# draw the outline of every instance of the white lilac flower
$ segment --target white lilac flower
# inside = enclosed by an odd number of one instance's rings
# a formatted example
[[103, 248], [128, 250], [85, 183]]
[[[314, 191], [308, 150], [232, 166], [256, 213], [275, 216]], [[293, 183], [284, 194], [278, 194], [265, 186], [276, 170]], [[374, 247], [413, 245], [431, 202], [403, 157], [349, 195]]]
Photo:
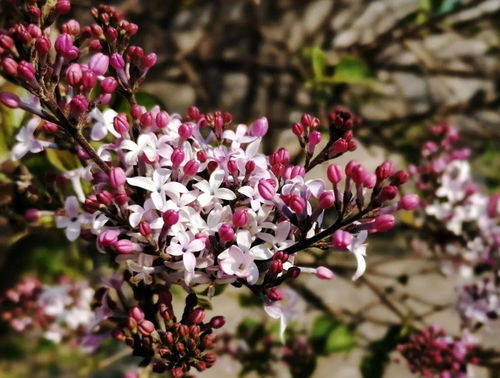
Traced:
[[75, 196], [71, 196], [66, 198], [64, 207], [65, 213], [64, 215], [57, 215], [55, 219], [57, 228], [64, 228], [66, 236], [70, 241], [75, 241], [80, 235], [81, 229], [81, 225], [90, 223], [88, 215], [84, 213], [80, 213], [80, 208], [78, 200]]
[[251, 247], [252, 239], [250, 232], [244, 230], [238, 232], [236, 238], [237, 245], [233, 245], [218, 256], [220, 266], [224, 273], [246, 279], [248, 283], [253, 285], [257, 282], [259, 275], [259, 271], [254, 261], [255, 260], [266, 260], [272, 257], [272, 252], [263, 244]]
[[290, 233], [291, 225], [289, 221], [280, 222], [276, 228], [275, 234], [274, 236], [270, 234], [266, 233], [259, 233], [258, 236], [263, 240], [264, 240], [272, 245], [272, 249], [276, 252], [287, 248], [296, 243], [295, 241], [289, 238]]
[[117, 114], [115, 110], [111, 109], [107, 109], [102, 112], [97, 108], [94, 108], [89, 114], [90, 119], [95, 122], [91, 130], [90, 136], [92, 140], [97, 141], [101, 140], [106, 137], [107, 134], [110, 133], [118, 139], [121, 135], [115, 130], [113, 125], [113, 121]]
[[200, 206], [205, 207], [211, 204], [214, 199], [227, 200], [234, 200], [236, 196], [233, 191], [229, 189], [220, 187], [223, 181], [226, 173], [222, 170], [215, 170], [211, 175], [209, 181], [203, 180], [194, 185], [198, 189], [203, 193], [198, 197], [198, 201], [200, 204]]
[[33, 117], [27, 124], [27, 125], [21, 128], [16, 136], [17, 144], [13, 148], [11, 153], [12, 155], [12, 160], [16, 161], [22, 159], [28, 152], [34, 153], [38, 153], [44, 150], [44, 148], [49, 146], [52, 144], [50, 142], [35, 140], [34, 133], [41, 121], [39, 117]]
[[257, 138], [248, 134], [248, 128], [245, 124], [241, 124], [237, 126], [235, 131], [231, 130], [225, 130], [222, 134], [222, 138], [232, 141], [231, 146], [233, 148], [239, 148], [242, 144], [246, 144], [253, 141]]
[[157, 156], [157, 139], [154, 133], [148, 133], [146, 134], [141, 134], [138, 138], [136, 143], [130, 140], [126, 139], [121, 142], [120, 148], [128, 151], [125, 156], [125, 162], [129, 165], [133, 165], [137, 164], [139, 158], [143, 153], [149, 161], [155, 161]]
[[366, 269], [366, 262], [365, 260], [367, 244], [365, 244], [368, 235], [368, 231], [362, 231], [358, 234], [353, 236], [351, 244], [347, 246], [347, 249], [354, 254], [357, 262], [357, 268], [355, 273], [352, 278], [352, 280], [356, 280], [363, 275]]
[[298, 312], [297, 306], [298, 302], [298, 294], [294, 290], [287, 288], [280, 290], [283, 297], [281, 300], [271, 302], [265, 305], [264, 309], [269, 316], [275, 319], [280, 319], [280, 339], [283, 344], [285, 343], [284, 335], [286, 328], [291, 321], [297, 316]]
[[179, 197], [181, 193], [185, 193], [188, 191], [186, 187], [179, 183], [174, 181], [168, 181], [171, 174], [170, 170], [163, 168], [158, 168], [153, 173], [152, 177], [141, 176], [131, 177], [127, 177], [127, 183], [130, 185], [142, 188], [151, 192], [151, 199], [157, 210], [163, 209], [166, 199], [167, 194], [172, 197]]
[[195, 239], [185, 232], [178, 232], [175, 237], [167, 248], [166, 252], [173, 256], [182, 256], [183, 262], [185, 268], [188, 272], [193, 273], [196, 266], [196, 258], [193, 252], [199, 252], [205, 248], [205, 244], [204, 240], [200, 239]]

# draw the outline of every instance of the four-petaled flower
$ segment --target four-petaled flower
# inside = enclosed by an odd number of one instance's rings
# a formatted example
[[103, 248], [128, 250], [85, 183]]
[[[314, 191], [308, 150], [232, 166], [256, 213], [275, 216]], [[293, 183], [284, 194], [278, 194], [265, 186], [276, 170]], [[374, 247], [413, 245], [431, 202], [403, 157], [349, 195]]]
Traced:
[[71, 196], [66, 198], [65, 203], [65, 215], [57, 215], [55, 219], [57, 228], [65, 228], [65, 232], [66, 236], [70, 241], [74, 241], [80, 236], [81, 228], [81, 224], [88, 224], [89, 220], [87, 214], [80, 214], [80, 208], [78, 200], [75, 196]]
[[169, 254], [173, 256], [182, 256], [183, 262], [185, 268], [188, 272], [193, 273], [196, 266], [196, 258], [194, 254], [196, 252], [202, 251], [205, 247], [205, 242], [201, 239], [195, 239], [191, 237], [188, 233], [184, 232], [178, 232], [173, 240], [170, 244], [166, 251]]
[[224, 200], [233, 200], [237, 197], [232, 190], [225, 188], [220, 188], [225, 176], [225, 172], [219, 169], [213, 172], [210, 177], [209, 181], [203, 180], [194, 185], [198, 189], [203, 193], [198, 197], [199, 206], [205, 207], [209, 205], [214, 198]]

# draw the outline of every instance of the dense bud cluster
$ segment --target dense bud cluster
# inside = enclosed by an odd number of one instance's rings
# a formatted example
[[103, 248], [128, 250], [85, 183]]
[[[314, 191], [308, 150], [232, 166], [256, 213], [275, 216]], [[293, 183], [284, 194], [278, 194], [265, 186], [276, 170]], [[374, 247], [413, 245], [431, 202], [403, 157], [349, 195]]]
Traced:
[[220, 316], [215, 317], [205, 323], [205, 310], [197, 305], [196, 295], [192, 294], [187, 296], [184, 312], [180, 321], [174, 316], [170, 295], [166, 290], [159, 294], [160, 298], [152, 312], [155, 316], [154, 323], [147, 318], [141, 307], [135, 306], [129, 309], [127, 321], [113, 330], [112, 334], [115, 339], [124, 342], [133, 349], [133, 354], [144, 358], [143, 365], [152, 363], [154, 372], [161, 373], [168, 371], [175, 377], [184, 377], [193, 367], [201, 372], [213, 366], [216, 360], [216, 354], [210, 351], [215, 347], [216, 337], [212, 330], [224, 326], [224, 318]]
[[467, 364], [472, 363], [477, 363], [478, 359], [474, 356], [474, 345], [462, 340], [458, 340], [446, 335], [445, 331], [436, 326], [433, 326], [420, 331], [412, 335], [408, 343], [399, 345], [397, 349], [406, 359], [412, 373], [420, 374], [424, 377], [456, 378], [467, 377]]

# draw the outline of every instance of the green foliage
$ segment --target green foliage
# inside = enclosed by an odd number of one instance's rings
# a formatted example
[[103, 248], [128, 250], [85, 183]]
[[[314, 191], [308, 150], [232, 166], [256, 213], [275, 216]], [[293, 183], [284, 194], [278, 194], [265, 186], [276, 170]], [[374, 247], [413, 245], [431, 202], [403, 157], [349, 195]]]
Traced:
[[[10, 109], [0, 104], [0, 161], [6, 159], [9, 154], [11, 149], [15, 142], [14, 138], [18, 128], [23, 124], [26, 114], [22, 109]], [[1, 91], [5, 91], [14, 93], [20, 96], [23, 96], [25, 90], [11, 84], [2, 85]]]
[[340, 61], [335, 68], [335, 73], [331, 79], [336, 83], [359, 84], [369, 84], [371, 80], [370, 79], [371, 74], [366, 63], [357, 57], [349, 55], [343, 57]]
[[323, 355], [328, 355], [334, 353], [350, 351], [356, 345], [354, 331], [349, 326], [330, 316], [322, 315], [315, 319], [310, 335], [311, 343], [316, 353]]
[[384, 371], [390, 360], [389, 357], [390, 352], [393, 351], [398, 344], [405, 341], [406, 337], [406, 331], [402, 326], [399, 325], [393, 326], [388, 329], [384, 337], [371, 343], [368, 348], [369, 352], [363, 359], [360, 367], [363, 378], [379, 378], [383, 377]]
[[500, 190], [500, 178], [498, 173], [500, 170], [500, 151], [499, 144], [496, 140], [495, 142], [491, 142], [485, 143], [483, 151], [477, 162], [475, 162], [475, 165], [479, 166], [481, 173], [485, 175], [485, 179], [488, 189], [492, 192], [496, 192]]
[[239, 294], [238, 297], [238, 302], [240, 306], [245, 308], [252, 307], [261, 307], [262, 305], [262, 300], [256, 296], [252, 294]]

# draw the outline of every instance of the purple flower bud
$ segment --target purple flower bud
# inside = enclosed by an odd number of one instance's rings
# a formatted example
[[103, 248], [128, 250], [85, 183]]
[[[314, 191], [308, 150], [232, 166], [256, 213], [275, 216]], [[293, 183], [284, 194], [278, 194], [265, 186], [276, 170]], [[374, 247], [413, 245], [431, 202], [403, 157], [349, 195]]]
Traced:
[[140, 333], [146, 336], [149, 335], [155, 331], [155, 327], [153, 323], [151, 321], [147, 320], [144, 320], [138, 324], [138, 329]]
[[335, 202], [335, 197], [332, 191], [325, 191], [320, 195], [319, 200], [319, 208], [322, 209], [327, 209], [331, 207], [332, 207]]
[[179, 148], [178, 147], [174, 149], [171, 155], [171, 160], [173, 165], [176, 166], [180, 166], [184, 160], [185, 155], [183, 151]]
[[58, 128], [58, 126], [57, 125], [53, 123], [48, 121], [44, 121], [42, 126], [44, 131], [50, 134], [53, 133], [57, 132]]
[[178, 130], [179, 136], [183, 139], [187, 139], [191, 137], [192, 133], [192, 128], [190, 124], [188, 123], [184, 123], [182, 124], [181, 124]]
[[129, 316], [133, 318], [139, 323], [143, 321], [145, 316], [145, 315], [142, 309], [138, 306], [133, 306], [133, 307], [129, 309]]
[[188, 319], [190, 323], [194, 324], [198, 324], [203, 322], [205, 315], [205, 310], [202, 308], [196, 308], [190, 313]]
[[101, 95], [98, 102], [98, 105], [102, 105], [103, 106], [109, 104], [112, 98], [112, 94], [110, 93], [105, 93]]
[[398, 191], [397, 187], [389, 185], [390, 186], [385, 186], [381, 189], [378, 199], [382, 202], [394, 199], [398, 193]]
[[235, 211], [232, 217], [232, 221], [234, 226], [237, 227], [244, 227], [248, 222], [248, 210], [246, 209], [240, 209]]
[[398, 204], [398, 208], [400, 209], [407, 210], [411, 210], [417, 207], [420, 201], [419, 196], [415, 194], [405, 194], [400, 200]]
[[69, 21], [62, 25], [61, 30], [65, 33], [67, 33], [71, 35], [78, 36], [80, 33], [80, 26], [79, 22], [73, 19], [69, 20]]
[[125, 173], [122, 168], [118, 167], [117, 167], [110, 169], [109, 177], [109, 181], [112, 187], [119, 187], [125, 184], [126, 180], [126, 176]]
[[148, 127], [153, 125], [153, 114], [150, 112], [144, 112], [140, 117], [140, 122], [143, 127]]
[[155, 65], [157, 61], [157, 56], [155, 53], [151, 53], [143, 57], [142, 62], [143, 66], [148, 69]]
[[256, 165], [254, 161], [253, 160], [249, 160], [245, 165], [245, 171], [246, 175], [250, 175], [255, 169]]
[[328, 280], [332, 279], [334, 275], [334, 274], [329, 268], [322, 266], [321, 266], [316, 269], [316, 275], [319, 279]]
[[330, 155], [334, 156], [346, 152], [348, 149], [348, 143], [345, 139], [341, 138], [336, 141], [335, 141], [330, 149]]
[[110, 62], [111, 66], [115, 69], [118, 70], [122, 70], [125, 66], [125, 62], [123, 58], [120, 54], [114, 53], [111, 57]]
[[210, 327], [216, 329], [222, 328], [225, 324], [225, 318], [222, 316], [214, 316], [210, 321]]
[[238, 173], [238, 168], [237, 164], [235, 160], [229, 160], [227, 164], [228, 172], [234, 175]]
[[126, 192], [122, 191], [119, 191], [114, 193], [114, 198], [115, 202], [119, 205], [126, 205], [129, 200], [129, 198]]
[[371, 189], [375, 187], [377, 178], [376, 179], [376, 175], [373, 173], [366, 173], [365, 178], [363, 182], [363, 186], [366, 188]]
[[395, 219], [393, 215], [389, 214], [382, 214], [384, 215], [379, 215], [375, 220], [373, 224], [373, 228], [375, 232], [385, 232], [391, 229], [395, 224]]
[[116, 230], [108, 230], [103, 232], [99, 235], [99, 236], [98, 240], [101, 245], [105, 247], [109, 247], [114, 245], [118, 240], [118, 235], [119, 237], [120, 232]]
[[272, 301], [279, 301], [283, 300], [283, 295], [278, 287], [273, 287], [267, 291], [266, 296]]
[[353, 238], [351, 234], [349, 232], [341, 230], [336, 230], [332, 237], [332, 244], [334, 248], [339, 249], [344, 249], [349, 245], [351, 244]]
[[84, 112], [88, 109], [89, 104], [85, 96], [83, 95], [78, 95], [72, 99], [70, 103], [71, 108], [74, 113], [80, 114]]
[[30, 24], [27, 29], [28, 33], [35, 39], [41, 37], [42, 35], [41, 29], [36, 25], [34, 24]]
[[46, 37], [43, 36], [38, 38], [37, 39], [35, 43], [35, 48], [39, 54], [43, 54], [41, 55], [48, 53], [51, 47], [51, 43], [49, 39]]
[[141, 221], [138, 226], [140, 234], [144, 237], [147, 237], [151, 235], [152, 231], [149, 223], [145, 221]]
[[101, 82], [101, 87], [104, 92], [109, 94], [113, 93], [116, 89], [118, 85], [118, 84], [115, 78], [111, 77], [105, 77]]
[[170, 117], [167, 112], [162, 110], [156, 115], [156, 126], [160, 128], [164, 128], [165, 127], [169, 124], [170, 120]]
[[375, 172], [377, 176], [377, 179], [381, 181], [389, 177], [393, 174], [394, 168], [394, 166], [392, 162], [386, 161], [377, 167]]
[[275, 187], [267, 180], [260, 180], [258, 184], [258, 191], [262, 198], [269, 201], [273, 200], [275, 193]]
[[21, 102], [20, 98], [16, 95], [12, 93], [6, 92], [0, 92], [0, 103], [9, 108], [14, 109], [19, 108]]
[[73, 46], [73, 41], [70, 35], [66, 33], [63, 33], [58, 36], [55, 42], [55, 48], [57, 52], [63, 54], [69, 52], [70, 50]]
[[127, 117], [125, 113], [120, 113], [114, 118], [113, 123], [114, 129], [120, 134], [124, 134], [128, 131], [130, 126]]
[[109, 57], [106, 55], [102, 53], [98, 53], [94, 55], [93, 55], [90, 60], [88, 64], [89, 68], [97, 75], [99, 76], [103, 75], [107, 72], [109, 64]]
[[27, 222], [32, 223], [36, 222], [39, 220], [40, 216], [38, 209], [37, 209], [32, 208], [25, 211], [24, 217]]
[[268, 129], [268, 121], [266, 117], [261, 117], [252, 124], [251, 131], [251, 135], [253, 136], [260, 137], [264, 136], [267, 133]]
[[293, 195], [290, 200], [289, 205], [290, 209], [296, 213], [299, 214], [303, 214], [306, 208], [306, 200], [301, 197], [297, 195]]
[[68, 83], [72, 86], [75, 86], [79, 84], [82, 79], [83, 76], [80, 64], [76, 63], [73, 63], [67, 68], [66, 73], [66, 79]]
[[328, 166], [327, 171], [327, 175], [328, 179], [332, 182], [333, 185], [337, 185], [343, 178], [343, 172], [341, 167], [333, 164]]
[[95, 86], [97, 81], [97, 77], [93, 71], [87, 70], [82, 73], [82, 82], [83, 86], [87, 89], [91, 89]]
[[74, 60], [78, 57], [79, 53], [79, 51], [77, 47], [75, 46], [73, 46], [69, 48], [67, 52], [62, 53], [63, 57], [69, 61]]
[[[347, 176], [353, 178], [351, 177], [356, 174], [353, 172], [361, 166], [361, 164], [360, 163], [354, 160], [352, 160], [348, 162], [345, 168], [345, 172]], [[359, 171], [358, 173], [360, 173]]]
[[62, 14], [60, 15], [67, 14], [71, 9], [71, 4], [70, 0], [58, 0], [56, 5], [55, 8], [57, 13]]
[[112, 194], [108, 191], [106, 190], [104, 190], [96, 194], [96, 198], [97, 198], [99, 202], [106, 206], [109, 206], [112, 202], [113, 198]]
[[320, 143], [321, 141], [321, 133], [317, 131], [314, 131], [310, 133], [309, 138], [309, 145], [313, 147]]
[[1, 34], [0, 37], [0, 47], [4, 48], [6, 50], [10, 50], [14, 47], [14, 43], [13, 39], [9, 36], [5, 34]]
[[407, 182], [409, 178], [409, 174], [407, 172], [400, 170], [394, 174], [393, 179], [392, 181], [394, 185], [401, 185], [406, 183]]
[[197, 173], [200, 166], [200, 164], [195, 160], [190, 160], [184, 165], [183, 170], [184, 174], [188, 176], [193, 176]]
[[163, 213], [163, 219], [165, 226], [170, 227], [173, 225], [177, 224], [179, 220], [179, 215], [177, 211], [173, 210], [167, 210], [167, 211]]
[[285, 148], [280, 148], [276, 153], [277, 162], [278, 162], [284, 165], [288, 164], [290, 160], [290, 155], [289, 151]]
[[224, 242], [228, 242], [234, 239], [234, 231], [232, 227], [228, 224], [224, 223], [226, 224], [222, 224], [219, 229], [218, 232], [220, 239]]
[[129, 254], [134, 252], [138, 252], [142, 249], [139, 246], [128, 239], [122, 239], [115, 242], [114, 247], [118, 253], [123, 254]]
[[202, 163], [206, 162], [208, 158], [207, 153], [205, 151], [201, 150], [197, 152], [197, 159]]
[[19, 77], [25, 80], [32, 81], [35, 77], [35, 72], [36, 72], [34, 67], [32, 64], [25, 61], [20, 61], [17, 69]]
[[292, 131], [295, 135], [299, 137], [303, 135], [304, 131], [304, 128], [302, 124], [300, 123], [294, 123], [292, 127]]
[[18, 71], [18, 65], [16, 61], [9, 57], [7, 57], [3, 59], [2, 63], [2, 67], [4, 71], [8, 74], [13, 76], [17, 76]]

